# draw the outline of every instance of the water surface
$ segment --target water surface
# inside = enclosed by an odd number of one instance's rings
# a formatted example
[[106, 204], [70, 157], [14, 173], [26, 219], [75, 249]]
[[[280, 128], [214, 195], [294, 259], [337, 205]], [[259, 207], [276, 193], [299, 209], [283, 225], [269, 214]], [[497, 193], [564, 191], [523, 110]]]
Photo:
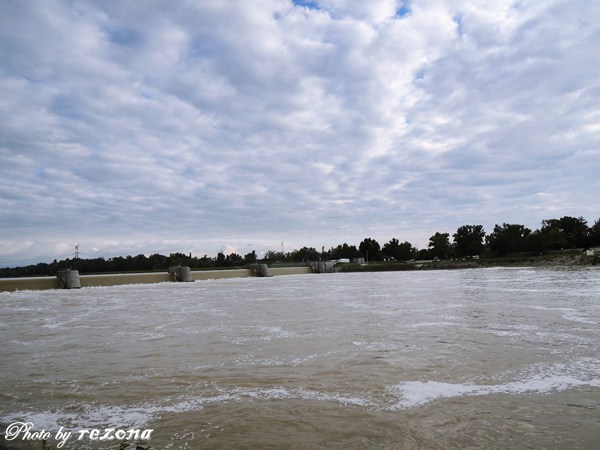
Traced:
[[[152, 448], [585, 448], [600, 448], [600, 272], [597, 268], [567, 269], [494, 268], [456, 271], [329, 274], [102, 287], [68, 291], [26, 291], [0, 294], [0, 422], [3, 428], [15, 421], [29, 421], [46, 430], [94, 428], [153, 428]], [[68, 448], [119, 448], [89, 441], [72, 442]]]

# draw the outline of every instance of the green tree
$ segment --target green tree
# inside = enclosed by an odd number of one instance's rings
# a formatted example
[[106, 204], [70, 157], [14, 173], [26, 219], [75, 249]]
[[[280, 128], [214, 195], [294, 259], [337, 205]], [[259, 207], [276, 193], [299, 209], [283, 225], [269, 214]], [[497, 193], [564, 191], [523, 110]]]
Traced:
[[383, 245], [382, 252], [385, 256], [391, 257], [399, 261], [405, 260], [409, 260], [413, 258], [415, 251], [414, 247], [407, 241], [400, 243], [397, 238], [393, 238], [387, 243]]
[[164, 269], [168, 268], [168, 263], [167, 258], [163, 255], [156, 253], [151, 255], [148, 259], [150, 268], [154, 270], [159, 269]]
[[485, 232], [482, 225], [463, 225], [457, 229], [457, 232], [453, 235], [454, 243], [456, 250], [457, 256], [472, 256], [481, 254], [483, 250], [483, 241], [485, 236]]
[[544, 252], [549, 249], [548, 236], [543, 233], [539, 230], [536, 230], [527, 236], [525, 243], [525, 250], [539, 254]]
[[257, 256], [255, 250], [252, 251], [252, 252], [245, 255], [244, 259], [247, 264], [252, 264], [256, 263], [257, 259]]
[[365, 238], [359, 245], [359, 251], [367, 260], [371, 261], [380, 260], [382, 259], [381, 250], [380, 244], [375, 240], [371, 238]]
[[226, 260], [226, 264], [230, 266], [239, 266], [243, 265], [244, 261], [244, 260], [240, 255], [235, 253], [231, 253], [230, 255], [227, 255]]
[[195, 258], [194, 263], [194, 267], [203, 267], [201, 268], [211, 267], [215, 265], [214, 260], [207, 255], [206, 254], [202, 256], [204, 257], [199, 258]]
[[525, 245], [528, 237], [531, 233], [531, 230], [522, 225], [514, 224], [509, 224], [503, 223], [503, 226], [495, 225], [493, 232], [486, 237], [487, 244], [492, 252], [502, 255], [515, 252], [521, 252], [526, 249]]
[[350, 259], [355, 257], [360, 256], [359, 250], [353, 245], [348, 245], [347, 242], [336, 247], [332, 247], [329, 252], [330, 258], [336, 260], [344, 258]]
[[290, 259], [290, 255], [283, 252], [278, 252], [270, 250], [265, 253], [265, 255], [263, 259], [264, 260], [268, 262], [282, 262], [286, 261]]
[[433, 257], [432, 256], [430, 252], [429, 249], [421, 249], [417, 251], [415, 255], [417, 260], [429, 260]]
[[[559, 219], [550, 219], [542, 221], [542, 226], [541, 231], [548, 234], [551, 239], [551, 248], [555, 249], [564, 248], [583, 248], [587, 246], [588, 240], [589, 230], [587, 226], [587, 221], [582, 217], [577, 218], [568, 216], [564, 216]], [[563, 237], [559, 238], [559, 233]]]
[[589, 246], [593, 247], [600, 246], [600, 219], [598, 219], [590, 229], [589, 232]]
[[294, 261], [316, 261], [320, 258], [320, 254], [315, 248], [309, 247], [302, 247], [301, 249], [295, 250], [291, 252], [291, 259]]
[[225, 253], [219, 252], [216, 259], [216, 265], [217, 267], [221, 267], [225, 266], [226, 258], [224, 254]]
[[169, 257], [169, 266], [178, 266], [176, 265], [188, 266], [189, 264], [190, 257], [180, 252], [175, 252], [177, 253], [171, 253]]
[[441, 233], [437, 232], [432, 236], [430, 238], [428, 247], [430, 256], [435, 258], [436, 257], [442, 259], [447, 259], [450, 253], [451, 247], [449, 239], [449, 233]]

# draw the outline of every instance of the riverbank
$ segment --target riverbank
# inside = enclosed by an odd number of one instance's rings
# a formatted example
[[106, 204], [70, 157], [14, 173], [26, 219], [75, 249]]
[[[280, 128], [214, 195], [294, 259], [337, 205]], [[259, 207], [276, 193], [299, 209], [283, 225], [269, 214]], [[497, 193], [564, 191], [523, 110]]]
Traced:
[[516, 255], [504, 257], [477, 259], [472, 258], [454, 259], [434, 261], [396, 262], [372, 262], [366, 265], [352, 264], [336, 265], [336, 272], [373, 272], [396, 271], [425, 270], [443, 270], [468, 269], [494, 267], [565, 267], [592, 266], [600, 264], [600, 258], [596, 256], [588, 256], [577, 251], [569, 251], [536, 256], [528, 255]]

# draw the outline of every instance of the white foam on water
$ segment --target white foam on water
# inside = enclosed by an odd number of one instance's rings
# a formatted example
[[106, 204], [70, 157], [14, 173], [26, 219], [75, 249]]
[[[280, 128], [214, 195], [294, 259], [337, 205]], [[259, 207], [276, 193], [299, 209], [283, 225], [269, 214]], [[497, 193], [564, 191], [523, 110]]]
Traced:
[[319, 353], [291, 359], [285, 359], [276, 357], [270, 358], [260, 358], [255, 355], [250, 354], [241, 356], [235, 359], [235, 364], [246, 366], [250, 365], [253, 366], [299, 366], [306, 362], [316, 359], [325, 358], [335, 353], [336, 352], [328, 352], [326, 353]]
[[217, 395], [205, 397], [197, 397], [185, 399], [169, 405], [160, 405], [148, 406], [147, 411], [153, 416], [165, 412], [170, 412], [174, 413], [183, 412], [196, 411], [202, 409], [205, 405], [213, 403], [220, 403], [237, 400], [236, 396], [230, 393], [223, 393]]
[[440, 309], [452, 309], [463, 308], [465, 305], [461, 303], [453, 303], [451, 304], [446, 304]]
[[491, 330], [487, 330], [484, 332], [491, 334], [501, 337], [511, 337], [520, 336], [523, 334], [515, 331], [501, 330], [497, 330], [493, 329]]
[[[155, 418], [165, 413], [180, 413], [201, 410], [205, 405], [219, 403], [261, 400], [288, 400], [293, 399], [335, 402], [344, 406], [368, 406], [373, 403], [369, 399], [341, 393], [331, 393], [309, 390], [301, 388], [289, 389], [279, 386], [275, 386], [267, 388], [249, 388], [217, 389], [217, 393], [213, 395], [185, 398], [174, 400], [165, 399], [158, 403], [152, 404], [137, 405], [128, 407], [105, 405], [80, 407], [80, 411], [75, 412], [62, 410], [34, 412], [16, 412], [0, 417], [0, 423], [11, 423], [19, 421], [32, 422], [35, 426], [35, 430], [58, 430], [61, 426], [71, 430], [76, 431], [86, 428], [105, 428], [110, 427], [118, 429], [131, 428], [144, 428]], [[77, 406], [69, 409], [78, 409]]]
[[149, 333], [135, 333], [142, 335], [138, 339], [140, 342], [153, 341], [161, 340], [165, 338], [173, 336], [171, 335], [173, 334], [163, 332], [161, 331], [155, 331], [157, 332]]
[[53, 411], [31, 412], [19, 412], [8, 414], [0, 419], [2, 422], [9, 423], [20, 421], [32, 422], [35, 426], [35, 430], [57, 430], [62, 426], [74, 430], [79, 430], [85, 428], [102, 427], [125, 428], [141, 428], [147, 424], [151, 416], [147, 410], [143, 407], [129, 408], [125, 408], [118, 406], [86, 406], [81, 412]]
[[[268, 341], [282, 339], [297, 338], [298, 334], [294, 332], [289, 332], [278, 326], [247, 326], [249, 327], [244, 327], [242, 332], [246, 334], [250, 334], [250, 336], [224, 336], [222, 340], [235, 344], [240, 344], [249, 342]], [[229, 331], [235, 331], [234, 329]]]
[[587, 324], [598, 324], [598, 322], [590, 319], [586, 317], [584, 313], [574, 308], [564, 307], [550, 307], [535, 305], [528, 306], [532, 309], [547, 311], [558, 311], [563, 313], [563, 317], [567, 320]]
[[379, 352], [384, 351], [394, 351], [407, 346], [405, 343], [391, 342], [373, 342], [357, 341], [353, 341], [352, 344], [353, 345], [366, 348], [366, 349], [375, 351]]
[[520, 380], [499, 384], [451, 383], [440, 382], [431, 380], [425, 381], [411, 381], [388, 387], [388, 391], [399, 397], [400, 401], [392, 405], [391, 410], [402, 410], [423, 405], [430, 402], [441, 399], [466, 396], [481, 396], [495, 394], [508, 394], [513, 395], [530, 394], [545, 394], [553, 392], [558, 392], [580, 386], [586, 386], [600, 388], [600, 381], [598, 368], [599, 362], [595, 360], [587, 359], [568, 365], [560, 364], [551, 368], [540, 366], [531, 367], [524, 372], [537, 372], [528, 377]]
[[345, 406], [370, 406], [374, 403], [368, 398], [363, 398], [355, 396], [349, 396], [338, 393], [332, 394], [319, 392], [315, 391], [310, 391], [301, 389], [297, 391], [301, 398], [305, 399], [327, 401], [336, 402]]
[[411, 329], [412, 328], [431, 327], [437, 327], [456, 326], [460, 324], [452, 322], [438, 321], [440, 322], [419, 322], [410, 324]]
[[335, 402], [345, 406], [351, 405], [358, 406], [367, 406], [372, 404], [371, 400], [355, 396], [348, 395], [337, 392], [332, 393], [310, 390], [302, 388], [293, 389], [289, 389], [282, 387], [272, 387], [259, 389], [245, 388], [236, 388], [230, 391], [228, 400], [240, 401], [245, 399], [266, 400], [279, 400], [294, 399], [313, 400]]
[[591, 324], [595, 325], [599, 323], [598, 322], [591, 320], [583, 315], [582, 313], [577, 311], [578, 312], [566, 312], [563, 316], [565, 319], [576, 322], [587, 324]]
[[480, 330], [485, 333], [492, 334], [496, 336], [503, 337], [508, 337], [525, 336], [529, 334], [532, 330], [537, 330], [537, 327], [527, 326], [521, 326], [513, 324], [499, 323], [490, 323], [487, 327]]
[[249, 388], [239, 387], [228, 390], [224, 389], [218, 389], [219, 393], [212, 396], [188, 398], [168, 405], [146, 407], [145, 410], [153, 415], [165, 412], [187, 412], [201, 409], [207, 404], [231, 402], [238, 402], [246, 400], [288, 400], [293, 399], [325, 401], [338, 403], [345, 406], [367, 406], [372, 405], [371, 399], [336, 392], [332, 393], [310, 390], [301, 388], [291, 389], [280, 386], [274, 386], [266, 388]]
[[561, 307], [549, 307], [538, 305], [529, 305], [529, 308], [539, 310], [548, 311], [552, 311], [573, 312], [577, 312], [577, 310], [573, 308]]
[[[555, 342], [566, 342], [570, 343], [574, 345], [581, 345], [585, 346], [592, 345], [594, 341], [592, 339], [568, 333], [559, 333], [539, 332], [531, 334], [530, 338], [537, 341], [542, 342], [550, 343]], [[560, 348], [561, 352], [565, 352], [571, 350], [570, 348]]]

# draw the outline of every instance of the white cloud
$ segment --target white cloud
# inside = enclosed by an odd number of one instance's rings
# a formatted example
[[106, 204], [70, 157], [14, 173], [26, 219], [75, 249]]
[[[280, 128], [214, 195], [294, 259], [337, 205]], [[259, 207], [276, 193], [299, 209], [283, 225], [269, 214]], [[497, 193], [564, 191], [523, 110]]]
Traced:
[[[281, 241], [319, 247], [375, 236], [384, 242], [394, 237], [422, 246], [435, 231], [453, 231], [464, 223], [483, 223], [488, 230], [506, 220], [535, 228], [543, 218], [574, 214], [595, 221], [599, 139], [598, 125], [599, 67], [595, 54], [599, 41], [600, 7], [590, 2], [556, 0], [536, 3], [427, 0], [422, 2], [327, 0], [310, 2], [311, 8], [285, 0], [250, 2], [202, 2], [191, 5], [80, 2], [76, 5], [58, 0], [47, 3], [5, 3], [0, 19], [0, 115], [0, 223], [4, 238], [0, 261], [60, 253], [62, 243], [77, 240], [101, 252], [191, 251], [212, 254], [226, 248], [244, 249], [247, 244], [278, 249]], [[24, 242], [48, 242], [43, 252]]]

